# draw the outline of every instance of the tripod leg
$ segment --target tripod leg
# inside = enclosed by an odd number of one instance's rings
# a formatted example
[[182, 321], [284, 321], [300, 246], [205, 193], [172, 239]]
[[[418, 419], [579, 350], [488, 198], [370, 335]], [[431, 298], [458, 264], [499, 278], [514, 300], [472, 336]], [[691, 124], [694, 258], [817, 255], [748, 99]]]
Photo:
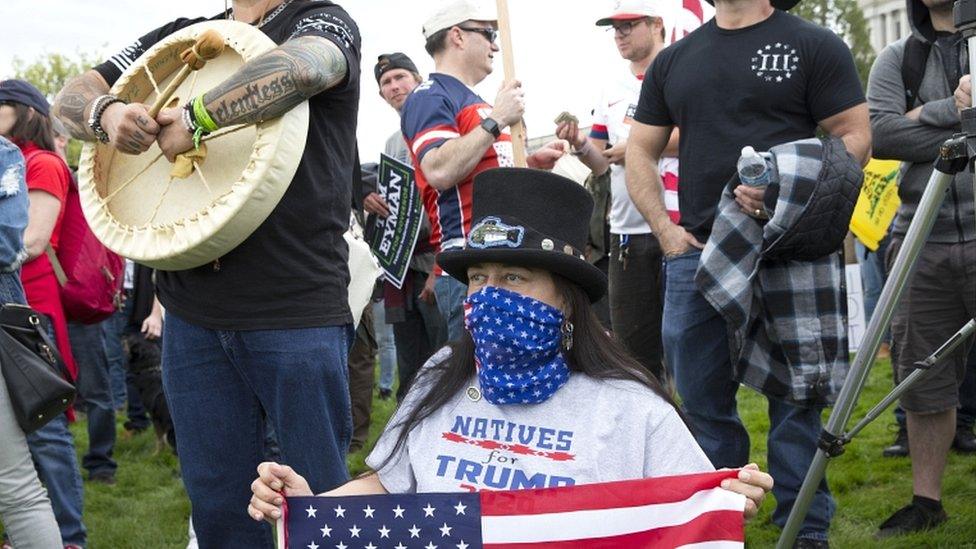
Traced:
[[939, 363], [976, 331], [976, 319], [969, 321], [947, 341], [929, 356], [918, 364], [919, 367], [910, 374], [900, 383], [881, 401], [866, 414], [864, 418], [842, 438], [848, 440], [855, 436], [878, 417], [905, 392], [929, 372], [933, 367]]

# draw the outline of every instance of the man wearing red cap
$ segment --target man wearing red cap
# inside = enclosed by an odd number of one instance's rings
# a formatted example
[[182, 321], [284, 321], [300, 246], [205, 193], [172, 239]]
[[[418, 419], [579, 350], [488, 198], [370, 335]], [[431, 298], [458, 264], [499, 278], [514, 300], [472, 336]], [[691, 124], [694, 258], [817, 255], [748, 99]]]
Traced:
[[[715, 0], [716, 18], [662, 52], [654, 61], [643, 84], [626, 153], [627, 186], [632, 198], [658, 238], [666, 260], [666, 291], [662, 333], [666, 355], [697, 439], [716, 467], [738, 467], [749, 460], [749, 437], [736, 411], [737, 382], [730, 359], [726, 322], [703, 296], [694, 282], [703, 246], [709, 238], [719, 198], [735, 172], [740, 149], [747, 144], [761, 151], [786, 142], [813, 137], [818, 128], [842, 140], [853, 158], [865, 163], [870, 154], [870, 129], [864, 95], [849, 48], [832, 32], [784, 12], [799, 0]], [[814, 454], [821, 429], [821, 407], [799, 407], [770, 397], [768, 447], [769, 471], [776, 480], [774, 523], [784, 525]], [[676, 126], [682, 131], [679, 148], [682, 176], [679, 192], [680, 225], [671, 222], [662, 197], [658, 163]], [[823, 481], [799, 533], [797, 547], [826, 547], [830, 522], [835, 505]], [[739, 207], [763, 223], [765, 188], [740, 185], [734, 191]]]
[[[610, 16], [597, 20], [596, 25], [612, 27], [615, 43], [622, 58], [629, 62], [627, 68], [614, 66], [613, 74], [604, 80], [605, 84], [594, 112], [593, 124], [588, 137], [579, 130], [576, 122], [563, 122], [557, 127], [556, 136], [570, 142], [580, 160], [596, 174], [604, 174], [609, 168], [611, 181], [609, 292], [611, 323], [614, 333], [640, 361], [645, 367], [660, 379], [664, 378], [663, 353], [661, 338], [662, 290], [661, 270], [662, 258], [659, 242], [629, 196], [625, 182], [624, 153], [643, 78], [652, 61], [668, 43], [663, 1], [619, 0]], [[673, 136], [659, 166], [665, 186], [665, 200], [677, 221], [677, 131]]]

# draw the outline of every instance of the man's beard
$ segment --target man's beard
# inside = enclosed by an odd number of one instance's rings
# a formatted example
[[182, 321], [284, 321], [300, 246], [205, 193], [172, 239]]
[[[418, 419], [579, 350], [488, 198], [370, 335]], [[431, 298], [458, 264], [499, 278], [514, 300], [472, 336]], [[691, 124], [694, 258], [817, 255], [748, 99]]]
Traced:
[[640, 61], [647, 58], [652, 53], [653, 49], [653, 45], [649, 45], [649, 46], [637, 48], [632, 46], [631, 50], [626, 57], [628, 61], [635, 62]]

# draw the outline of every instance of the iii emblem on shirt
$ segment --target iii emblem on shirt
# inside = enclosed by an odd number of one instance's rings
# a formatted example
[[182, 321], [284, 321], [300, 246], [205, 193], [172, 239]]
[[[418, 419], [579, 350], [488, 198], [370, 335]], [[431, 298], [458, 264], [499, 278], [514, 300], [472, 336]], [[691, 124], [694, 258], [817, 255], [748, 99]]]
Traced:
[[778, 42], [774, 44], [768, 44], [763, 48], [756, 50], [756, 54], [751, 59], [751, 68], [755, 75], [767, 82], [780, 82], [790, 79], [798, 68], [800, 59], [795, 48], [786, 43]]

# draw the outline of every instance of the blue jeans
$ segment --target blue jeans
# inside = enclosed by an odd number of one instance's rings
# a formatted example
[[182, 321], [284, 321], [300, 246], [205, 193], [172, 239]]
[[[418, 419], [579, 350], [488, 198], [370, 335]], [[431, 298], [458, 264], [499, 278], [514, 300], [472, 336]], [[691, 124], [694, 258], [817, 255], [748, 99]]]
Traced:
[[69, 430], [66, 417], [62, 414], [44, 426], [27, 436], [28, 445], [40, 479], [46, 487], [64, 544], [86, 545], [86, 529], [82, 521], [83, 505], [83, 489], [81, 477], [77, 462], [73, 438]]
[[126, 300], [125, 310], [116, 312], [102, 323], [105, 352], [109, 365], [112, 398], [114, 409], [119, 410], [126, 405], [127, 390], [126, 377], [126, 363], [122, 340], [128, 319], [127, 311], [132, 297]]
[[123, 310], [116, 313], [102, 323], [104, 335], [106, 353], [110, 366], [113, 400], [114, 405], [117, 410], [124, 404], [127, 409], [126, 415], [128, 419], [126, 428], [138, 429], [148, 427], [150, 423], [149, 417], [139, 397], [138, 390], [134, 385], [134, 376], [128, 369], [128, 363], [123, 344], [123, 337], [129, 332], [128, 321], [132, 315], [132, 310], [134, 301], [131, 290], [126, 290], [127, 296]]
[[305, 477], [316, 494], [348, 481], [345, 458], [352, 430], [347, 367], [347, 355], [352, 335], [350, 326], [273, 330], [233, 331], [205, 329], [169, 312], [164, 327], [162, 363], [164, 388], [177, 434], [177, 444], [185, 486], [192, 504], [193, 522], [201, 547], [275, 547], [270, 527], [254, 521], [245, 513], [257, 464], [265, 460], [266, 420], [274, 429], [282, 460]]
[[12, 272], [0, 272], [0, 304], [26, 304], [26, 299], [20, 277], [20, 270]]
[[[662, 334], [667, 360], [673, 369], [676, 385], [696, 439], [715, 467], [739, 467], [748, 463], [750, 447], [749, 435], [738, 414], [736, 395], [739, 385], [733, 378], [728, 346], [726, 322], [698, 291], [694, 279], [701, 253], [695, 250], [666, 260], [666, 284]], [[782, 527], [785, 523], [816, 450], [816, 443], [821, 431], [820, 408], [799, 408], [774, 399], [769, 399], [770, 430], [768, 434], [768, 453], [769, 471], [775, 481], [773, 492], [777, 502], [772, 521]], [[800, 532], [800, 538], [826, 539], [835, 505], [824, 480], [819, 487]]]
[[83, 467], [92, 475], [100, 473], [114, 473], [118, 465], [112, 458], [116, 438], [115, 421], [115, 408], [112, 400], [110, 372], [104, 345], [103, 329], [100, 323], [89, 325], [71, 322], [69, 326], [69, 337], [73, 354], [78, 367], [77, 389], [85, 404], [88, 422], [89, 448], [82, 460]]
[[434, 288], [438, 309], [447, 326], [447, 341], [455, 341], [460, 339], [464, 331], [464, 325], [463, 304], [467, 294], [467, 286], [447, 274], [437, 277]]
[[397, 401], [402, 402], [417, 372], [433, 353], [444, 345], [446, 334], [446, 326], [436, 304], [430, 304], [420, 299], [428, 274], [418, 270], [410, 269], [407, 275], [411, 283], [411, 292], [405, 296], [406, 300], [403, 320], [396, 322], [393, 326], [399, 361], [398, 366], [399, 387], [397, 393]]
[[385, 323], [385, 303], [381, 300], [372, 302], [374, 331], [379, 357], [380, 374], [379, 383], [379, 389], [391, 390], [395, 372], [397, 368], [397, 351], [394, 338], [393, 325]]
[[[889, 240], [887, 237], [880, 242], [877, 250], [873, 252], [867, 249], [859, 240], [855, 239], [855, 249], [858, 263], [860, 267], [864, 305], [865, 319], [869, 321], [873, 314], [880, 296], [881, 291], [885, 283], [887, 275], [885, 267], [885, 258]], [[890, 340], [890, 334], [886, 333], [885, 340]]]

